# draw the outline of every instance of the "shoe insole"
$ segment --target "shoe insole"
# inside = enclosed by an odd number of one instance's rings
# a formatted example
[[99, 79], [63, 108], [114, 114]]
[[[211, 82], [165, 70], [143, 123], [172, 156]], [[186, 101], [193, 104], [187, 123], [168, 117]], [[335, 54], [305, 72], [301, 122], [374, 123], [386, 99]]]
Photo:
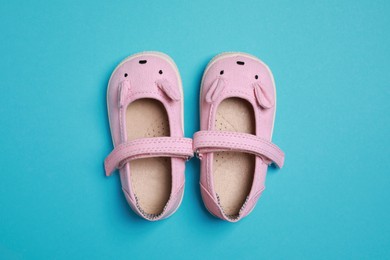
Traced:
[[[138, 159], [130, 162], [130, 173], [133, 191], [137, 199], [138, 206], [144, 214], [153, 215], [158, 215], [162, 212], [169, 199], [171, 190], [171, 162], [170, 158], [164, 157], [156, 157], [152, 158]], [[165, 107], [159, 101], [151, 99], [140, 99], [129, 104], [126, 113], [126, 121], [127, 137], [129, 141], [140, 138], [166, 136], [170, 136], [169, 122]]]
[[[250, 192], [253, 180], [255, 165], [255, 156], [247, 153], [235, 152], [216, 152], [213, 157], [213, 178], [215, 190], [219, 199], [219, 202], [225, 214], [233, 218], [237, 216], [245, 201]], [[249, 102], [239, 98], [230, 98], [221, 102], [217, 109], [215, 123], [215, 130], [225, 131], [244, 132], [246, 133], [255, 134], [255, 122], [253, 109]]]

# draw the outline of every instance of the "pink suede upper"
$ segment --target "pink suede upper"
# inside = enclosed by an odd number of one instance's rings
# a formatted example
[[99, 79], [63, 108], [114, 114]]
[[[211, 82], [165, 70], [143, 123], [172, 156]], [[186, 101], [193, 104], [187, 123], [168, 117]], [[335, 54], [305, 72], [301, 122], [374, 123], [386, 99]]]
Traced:
[[[141, 216], [149, 220], [158, 220], [169, 216], [177, 209], [180, 204], [183, 193], [185, 179], [184, 175], [185, 165], [185, 159], [192, 154], [191, 148], [192, 148], [191, 140], [183, 138], [183, 122], [182, 113], [183, 101], [181, 81], [176, 66], [170, 58], [165, 54], [154, 52], [147, 52], [134, 55], [124, 60], [113, 73], [110, 79], [107, 95], [107, 100], [109, 115], [110, 127], [115, 150], [105, 161], [106, 171], [111, 172], [115, 167], [120, 168], [120, 176], [123, 190], [129, 204], [134, 211]], [[171, 156], [172, 182], [171, 196], [165, 209], [158, 217], [151, 219], [144, 215], [139, 209], [132, 189], [129, 165], [132, 159], [147, 157], [152, 155], [157, 156]], [[170, 136], [176, 138], [163, 137], [151, 141], [146, 138], [142, 140], [134, 140], [132, 144], [127, 143], [126, 122], [127, 124], [125, 115], [127, 106], [132, 102], [142, 98], [150, 98], [160, 101], [166, 109], [169, 121], [170, 131]], [[166, 143], [160, 145], [160, 150], [156, 144], [159, 141]], [[174, 143], [172, 147], [166, 145], [168, 143]], [[138, 122], [130, 122], [129, 123], [135, 124]]]
[[[284, 154], [275, 146], [271, 144], [272, 133], [276, 106], [276, 95], [273, 77], [267, 66], [258, 59], [247, 54], [237, 53], [228, 53], [216, 57], [208, 66], [205, 72], [202, 82], [202, 89], [200, 99], [200, 128], [204, 131], [215, 131], [215, 123], [216, 110], [219, 104], [224, 100], [231, 97], [237, 97], [248, 101], [253, 107], [255, 118], [256, 136], [244, 135], [245, 138], [241, 140], [242, 135], [234, 134], [231, 136], [219, 136], [215, 135], [208, 139], [209, 143], [201, 145], [200, 136], [205, 140], [204, 134], [194, 136], [194, 144], [198, 147], [204, 148], [201, 163], [201, 177], [200, 181], [202, 197], [207, 208], [212, 214], [222, 219], [233, 222], [237, 221], [250, 213], [265, 187], [265, 181], [267, 168], [270, 161], [274, 161], [281, 167], [284, 161]], [[219, 150], [225, 150], [230, 148], [251, 153], [256, 154], [254, 179], [250, 193], [244, 206], [243, 206], [237, 219], [232, 219], [226, 216], [220, 206], [214, 188], [212, 175], [211, 173], [213, 165], [213, 152]], [[249, 138], [253, 138], [252, 142]], [[205, 148], [209, 148], [208, 152]]]

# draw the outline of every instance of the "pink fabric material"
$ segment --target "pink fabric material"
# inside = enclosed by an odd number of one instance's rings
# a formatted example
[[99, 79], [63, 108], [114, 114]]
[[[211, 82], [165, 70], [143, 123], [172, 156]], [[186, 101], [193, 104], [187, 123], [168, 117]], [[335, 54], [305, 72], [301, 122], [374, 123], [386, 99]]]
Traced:
[[[281, 167], [283, 164], [283, 156], [271, 143], [273, 129], [274, 117], [276, 109], [275, 87], [272, 74], [267, 66], [257, 58], [248, 54], [238, 53], [225, 53], [214, 58], [207, 67], [202, 80], [202, 90], [200, 96], [200, 127], [202, 131], [215, 131], [215, 126], [216, 110], [221, 102], [226, 99], [231, 97], [243, 99], [251, 104], [253, 108], [255, 119], [255, 128], [256, 142], [259, 143], [263, 140], [260, 147], [268, 153], [272, 151], [273, 155], [264, 156], [265, 151], [261, 151], [255, 148], [245, 150], [256, 152], [254, 179], [252, 185], [245, 207], [241, 211], [239, 217], [235, 219], [228, 218], [223, 212], [219, 204], [214, 187], [212, 174], [213, 162], [213, 152], [204, 153], [201, 162], [201, 175], [200, 180], [202, 197], [206, 207], [212, 214], [222, 219], [232, 222], [238, 221], [250, 213], [253, 209], [258, 199], [265, 188], [265, 180], [269, 159], [275, 160]], [[224, 139], [220, 137], [219, 141], [225, 141], [231, 140], [230, 136]], [[199, 146], [199, 139], [195, 137], [195, 147]], [[232, 145], [230, 144], [225, 144], [223, 150]], [[237, 64], [238, 60], [244, 62], [244, 65]], [[212, 149], [217, 149], [213, 145]]]
[[258, 103], [262, 108], [267, 109], [268, 109], [274, 106], [274, 101], [272, 97], [271, 98], [265, 87], [259, 82], [256, 82], [252, 85], [254, 86], [255, 96]]
[[168, 80], [164, 79], [162, 80], [160, 80], [156, 81], [157, 86], [172, 100], [177, 101], [179, 101], [181, 97], [180, 98], [180, 94], [179, 90], [173, 87]]
[[[183, 123], [182, 112], [183, 102], [181, 80], [176, 66], [172, 59], [165, 54], [156, 52], [146, 52], [133, 55], [125, 59], [115, 70], [111, 76], [109, 83], [107, 94], [107, 102], [111, 133], [113, 142], [115, 148], [121, 145], [127, 143], [126, 120], [125, 114], [127, 107], [130, 103], [143, 98], [147, 98], [156, 100], [160, 102], [166, 110], [168, 117], [170, 129], [170, 137], [177, 138], [183, 138]], [[148, 219], [153, 221], [165, 218], [177, 209], [180, 204], [184, 189], [185, 176], [184, 175], [186, 159], [177, 157], [171, 157], [172, 181], [172, 187], [170, 199], [165, 210], [158, 218]], [[119, 168], [122, 189], [131, 208], [140, 216], [146, 218], [137, 208], [130, 176], [130, 166], [131, 162], [126, 161], [120, 169]], [[138, 122], [128, 122], [136, 124]], [[112, 166], [110, 163], [110, 170]]]
[[217, 78], [213, 83], [209, 89], [206, 95], [205, 100], [209, 103], [211, 103], [215, 101], [225, 88], [225, 82], [223, 78], [221, 77], [217, 77]]
[[153, 138], [145, 138], [134, 140], [118, 145], [108, 156], [105, 161], [105, 167], [106, 175], [110, 176], [115, 169], [119, 169], [132, 160], [151, 157], [171, 157], [182, 158], [187, 160], [193, 156], [192, 139], [188, 138], [174, 137], [157, 137]]
[[203, 154], [221, 151], [228, 151], [233, 150], [233, 151], [250, 153], [260, 157], [269, 164], [273, 161], [280, 169], [283, 165], [284, 161], [284, 153], [277, 146], [270, 142], [257, 136], [245, 133], [222, 131], [200, 131], [194, 134], [194, 149], [200, 158], [202, 158]]

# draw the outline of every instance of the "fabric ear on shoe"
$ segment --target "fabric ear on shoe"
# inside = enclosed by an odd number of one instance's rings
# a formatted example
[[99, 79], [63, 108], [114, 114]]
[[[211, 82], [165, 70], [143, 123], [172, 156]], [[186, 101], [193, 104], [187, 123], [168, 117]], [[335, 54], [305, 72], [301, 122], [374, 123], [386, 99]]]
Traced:
[[177, 88], [173, 88], [168, 80], [164, 79], [165, 80], [158, 80], [156, 83], [159, 89], [163, 91], [171, 100], [178, 101], [180, 100], [180, 93], [175, 89]]
[[213, 83], [206, 94], [205, 98], [206, 100], [206, 102], [210, 103], [214, 102], [221, 93], [223, 90], [225, 86], [225, 81], [222, 77], [218, 77]]
[[272, 97], [268, 94], [264, 86], [262, 86], [259, 82], [255, 82], [257, 83], [254, 83], [254, 90], [256, 99], [259, 105], [263, 108], [269, 109], [270, 108], [274, 106], [274, 102]]

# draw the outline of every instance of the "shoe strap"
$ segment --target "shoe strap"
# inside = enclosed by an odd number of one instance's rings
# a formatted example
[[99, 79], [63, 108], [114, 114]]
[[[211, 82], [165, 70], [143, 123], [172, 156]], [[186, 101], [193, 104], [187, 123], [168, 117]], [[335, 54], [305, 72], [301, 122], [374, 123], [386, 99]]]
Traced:
[[200, 131], [195, 133], [193, 137], [194, 147], [197, 156], [201, 159], [203, 154], [224, 151], [232, 151], [250, 153], [262, 158], [267, 164], [274, 163], [280, 168], [284, 165], [284, 155], [283, 151], [270, 141], [264, 139], [254, 135], [240, 132], [220, 131]]
[[188, 160], [193, 156], [192, 139], [181, 137], [156, 137], [152, 138], [145, 138], [137, 139], [120, 144], [114, 148], [114, 150], [105, 158], [104, 164], [106, 175], [109, 176], [113, 173], [116, 168], [119, 169], [123, 167], [127, 163], [132, 160], [143, 158], [158, 157], [167, 157], [182, 158]]

